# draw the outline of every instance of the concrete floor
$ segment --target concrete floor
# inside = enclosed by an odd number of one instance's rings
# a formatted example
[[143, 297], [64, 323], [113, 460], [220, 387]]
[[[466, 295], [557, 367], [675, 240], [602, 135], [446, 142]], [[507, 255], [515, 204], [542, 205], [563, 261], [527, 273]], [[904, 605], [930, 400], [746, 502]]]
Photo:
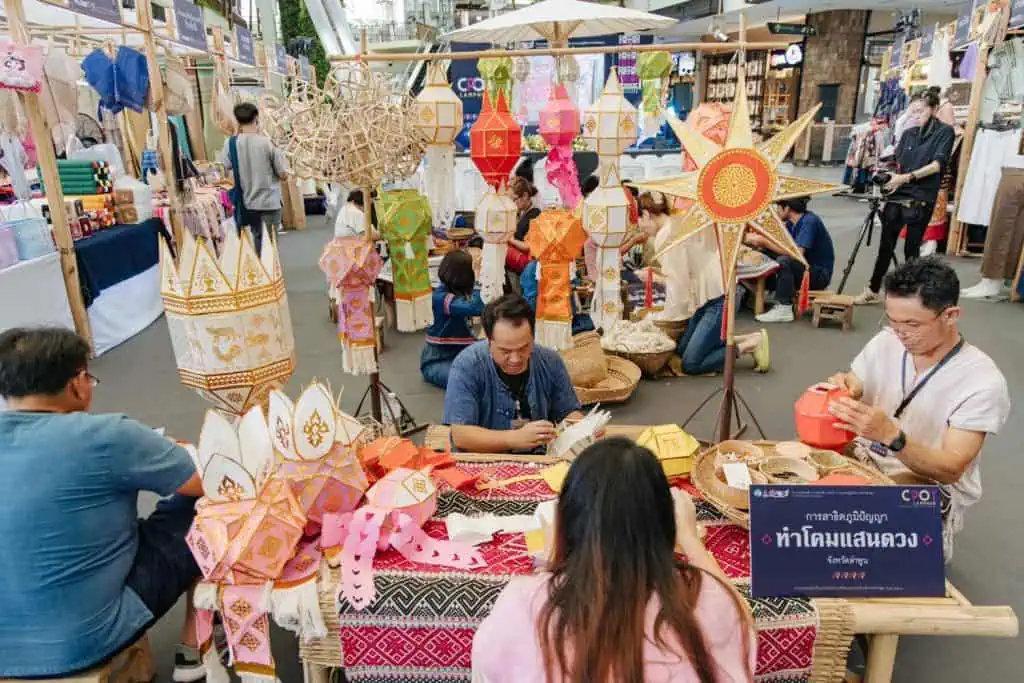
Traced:
[[[984, 500], [969, 512], [948, 576], [977, 605], [1011, 605], [1019, 615], [1024, 615], [1024, 535], [1014, 530], [1024, 483], [1024, 468], [1015, 458], [1013, 444], [1024, 442], [1024, 423], [1017, 422], [1017, 404], [1003, 433], [987, 442], [984, 452]], [[814, 329], [807, 322], [771, 327], [773, 371], [762, 376], [741, 368], [737, 384], [771, 439], [793, 436], [792, 404], [807, 386], [844, 367], [879, 327], [880, 308], [861, 308], [856, 311], [854, 330]], [[163, 318], [135, 338], [97, 360], [92, 370], [102, 379], [95, 406], [96, 411], [122, 411], [183, 439], [196, 440], [207, 404], [180, 385], [165, 324]], [[328, 378], [336, 388], [345, 385], [344, 409], [352, 411], [367, 382], [341, 374], [338, 345], [327, 312], [323, 280], [316, 261], [329, 233], [322, 218], [311, 216], [308, 230], [283, 235], [280, 240], [297, 347], [297, 368], [288, 390], [292, 396], [312, 377]], [[1020, 640], [916, 637], [902, 640], [894, 680], [906, 683], [1024, 680], [1024, 652]], [[989, 353], [1006, 375], [1013, 397], [1024, 384], [1024, 365], [1012, 349], [1024, 336], [1024, 309], [1008, 303], [965, 302], [962, 330], [969, 341]], [[644, 382], [629, 402], [613, 408], [614, 420], [623, 423], [681, 422], [720, 381], [714, 378], [683, 378]], [[388, 330], [382, 377], [421, 423], [440, 419], [443, 393], [423, 382], [417, 370], [422, 333], [403, 334]], [[866, 212], [866, 205], [848, 199], [826, 198], [811, 202], [833, 234], [839, 260], [833, 285], [837, 284]], [[152, 636], [162, 680], [168, 680], [180, 621], [180, 609], [157, 625]], [[275, 634], [275, 651], [282, 683], [302, 680], [295, 641], [281, 632]], [[863, 249], [846, 291], [855, 294], [865, 284], [876, 247]], [[973, 284], [978, 277], [978, 260], [953, 260], [964, 284]], [[698, 435], [711, 434], [713, 409], [695, 429]], [[756, 329], [749, 312], [740, 318], [740, 329]], [[834, 171], [811, 171], [804, 174], [835, 178]]]

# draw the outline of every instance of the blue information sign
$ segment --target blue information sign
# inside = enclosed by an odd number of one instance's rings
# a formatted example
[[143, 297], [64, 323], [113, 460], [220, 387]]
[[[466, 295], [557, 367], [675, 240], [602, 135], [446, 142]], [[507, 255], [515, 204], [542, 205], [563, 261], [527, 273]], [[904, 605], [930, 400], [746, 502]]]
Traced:
[[942, 597], [945, 593], [945, 583], [939, 491], [936, 486], [821, 486], [753, 485], [750, 490], [752, 596], [757, 597], [800, 596], [819, 597]]
[[203, 9], [189, 0], [175, 0], [174, 5], [178, 39], [180, 43], [204, 52], [208, 50], [205, 22], [203, 14]]
[[240, 61], [252, 66], [256, 66], [256, 60], [253, 40], [251, 34], [248, 29], [240, 26], [236, 26], [237, 57]]
[[118, 0], [69, 0], [69, 9], [75, 12], [83, 14], [105, 21], [117, 23], [121, 23], [121, 17]]

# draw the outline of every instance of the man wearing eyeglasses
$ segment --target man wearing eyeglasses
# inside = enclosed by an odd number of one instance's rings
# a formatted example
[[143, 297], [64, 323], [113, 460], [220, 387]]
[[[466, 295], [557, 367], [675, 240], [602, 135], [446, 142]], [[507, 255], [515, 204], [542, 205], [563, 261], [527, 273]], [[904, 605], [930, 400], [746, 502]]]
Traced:
[[980, 499], [982, 488], [978, 457], [987, 435], [997, 433], [1009, 416], [1010, 402], [1006, 380], [991, 358], [965, 340], [958, 330], [960, 284], [953, 269], [935, 256], [902, 264], [885, 278], [885, 305], [888, 325], [874, 337], [854, 360], [851, 371], [834, 375], [829, 381], [849, 391], [853, 398], [831, 403], [830, 410], [840, 426], [858, 435], [853, 445], [856, 457], [871, 462], [900, 484], [939, 484], [942, 493], [943, 539], [947, 563], [952, 557], [952, 536], [962, 528], [964, 511]]
[[[102, 664], [140, 638], [153, 623], [170, 610], [199, 577], [199, 570], [184, 540], [203, 488], [187, 450], [138, 422], [118, 414], [89, 414], [97, 380], [88, 370], [89, 345], [75, 333], [61, 328], [11, 329], [0, 334], [0, 392], [9, 408], [0, 413], [0, 534], [6, 549], [0, 560], [0, 678], [61, 678]], [[204, 671], [197, 652], [193, 609], [188, 605], [173, 680], [185, 682], [202, 679]], [[138, 492], [151, 491], [164, 496], [148, 519], [137, 520]]]

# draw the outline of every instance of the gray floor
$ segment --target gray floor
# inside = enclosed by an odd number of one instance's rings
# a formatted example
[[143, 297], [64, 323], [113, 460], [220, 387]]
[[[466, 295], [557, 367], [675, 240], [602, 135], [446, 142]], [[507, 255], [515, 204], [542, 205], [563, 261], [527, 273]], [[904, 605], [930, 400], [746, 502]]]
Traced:
[[[1003, 433], [989, 441], [984, 452], [985, 499], [969, 513], [949, 576], [977, 605], [1010, 605], [1024, 615], [1024, 577], [1019, 564], [1024, 558], [1024, 535], [1013, 529], [1020, 515], [1024, 468], [1015, 458], [1013, 444], [1024, 440], [1017, 404]], [[102, 382], [97, 393], [97, 411], [122, 411], [184, 439], [196, 440], [207, 404], [179, 384], [166, 326], [162, 319], [134, 339], [97, 360], [93, 369]], [[771, 439], [793, 435], [792, 404], [804, 388], [846, 365], [878, 328], [879, 310], [858, 308], [853, 332], [811, 328], [808, 322], [771, 327], [774, 370], [765, 376], [742, 370], [737, 383]], [[315, 263], [329, 234], [322, 219], [312, 216], [308, 230], [280, 237], [297, 348], [297, 369], [288, 391], [293, 394], [313, 376], [330, 379], [335, 387], [345, 384], [344, 408], [352, 411], [367, 382], [341, 374], [338, 344], [327, 315], [323, 278]], [[917, 637], [901, 641], [895, 680], [905, 683], [987, 681], [1019, 681], [1024, 679], [1024, 651], [1019, 640]], [[966, 302], [962, 328], [967, 338], [992, 356], [1007, 377], [1014, 399], [1024, 382], [1024, 364], [1014, 360], [1014, 347], [1024, 336], [1024, 310], [1017, 305]], [[624, 423], [680, 422], [719, 381], [711, 377], [644, 382], [629, 403], [613, 408], [614, 420]], [[423, 382], [417, 370], [422, 333], [402, 334], [388, 330], [381, 375], [420, 421], [436, 421], [441, 415], [442, 393]], [[811, 203], [832, 231], [841, 267], [848, 259], [867, 206], [848, 199], [826, 198]], [[158, 625], [153, 635], [163, 680], [168, 680], [180, 619], [175, 613]], [[302, 680], [294, 642], [285, 633], [274, 636], [280, 679], [285, 683]], [[875, 246], [863, 250], [846, 291], [855, 294], [865, 283]], [[978, 260], [957, 259], [954, 263], [964, 282], [972, 285], [978, 276]], [[710, 413], [696, 433], [710, 434]], [[748, 313], [739, 320], [742, 328], [755, 327]]]

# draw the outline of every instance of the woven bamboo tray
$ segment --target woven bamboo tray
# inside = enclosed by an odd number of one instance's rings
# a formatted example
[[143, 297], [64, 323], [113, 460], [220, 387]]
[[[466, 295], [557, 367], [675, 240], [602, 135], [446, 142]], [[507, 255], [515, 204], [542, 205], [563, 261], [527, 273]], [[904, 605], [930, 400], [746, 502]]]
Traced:
[[623, 402], [629, 398], [637, 387], [642, 375], [641, 369], [633, 362], [615, 355], [606, 355], [607, 367], [606, 376], [598, 383], [590, 387], [574, 387], [577, 397], [582, 405], [590, 405], [598, 403], [606, 404]]
[[675, 349], [670, 349], [666, 351], [658, 352], [639, 353], [609, 349], [604, 349], [609, 353], [627, 360], [639, 367], [644, 376], [655, 377], [660, 370], [665, 367], [669, 360], [675, 353]]
[[[749, 529], [750, 519], [748, 511], [729, 502], [720, 492], [724, 486], [717, 478], [715, 470], [719, 447], [715, 444], [697, 455], [691, 475], [691, 481], [705, 500], [713, 504], [723, 515], [744, 528]], [[830, 474], [850, 474], [865, 478], [875, 485], [893, 485], [893, 481], [878, 471], [844, 455], [834, 454], [839, 459], [827, 466], [823, 466], [813, 459], [805, 461], [817, 470], [820, 477]], [[766, 457], [775, 457], [774, 443], [768, 442], [756, 442]], [[754, 483], [764, 483], [759, 480]]]

